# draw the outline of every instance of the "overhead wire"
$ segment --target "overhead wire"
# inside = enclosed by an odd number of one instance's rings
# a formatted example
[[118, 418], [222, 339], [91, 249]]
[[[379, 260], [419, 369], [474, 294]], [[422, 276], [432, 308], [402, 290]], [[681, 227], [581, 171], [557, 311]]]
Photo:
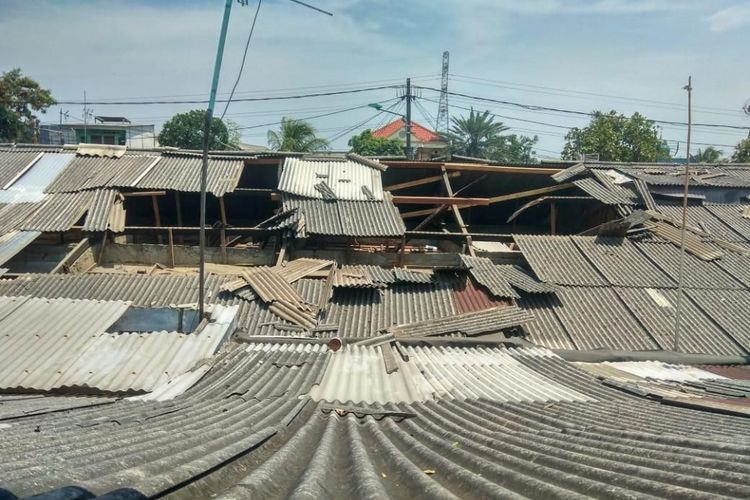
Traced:
[[262, 0], [258, 0], [258, 4], [253, 19], [248, 36], [244, 49], [240, 67], [235, 81], [219, 120], [223, 120], [234, 95], [238, 84], [239, 84], [244, 68], [249, 47], [254, 32], [260, 8], [262, 4]]

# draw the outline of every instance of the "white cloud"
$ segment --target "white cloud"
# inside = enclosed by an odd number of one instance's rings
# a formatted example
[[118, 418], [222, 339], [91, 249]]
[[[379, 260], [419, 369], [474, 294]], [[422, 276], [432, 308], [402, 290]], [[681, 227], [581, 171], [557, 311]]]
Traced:
[[723, 32], [733, 30], [750, 24], [750, 3], [746, 4], [736, 5], [720, 10], [716, 12], [707, 18], [709, 25], [709, 29], [714, 32]]

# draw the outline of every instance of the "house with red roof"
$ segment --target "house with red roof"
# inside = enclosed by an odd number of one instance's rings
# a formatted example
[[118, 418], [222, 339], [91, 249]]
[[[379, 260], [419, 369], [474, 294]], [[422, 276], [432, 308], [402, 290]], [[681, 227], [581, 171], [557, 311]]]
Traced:
[[[412, 146], [414, 149], [416, 159], [430, 159], [436, 157], [445, 155], [448, 142], [436, 132], [416, 122], [412, 121], [411, 127], [412, 135]], [[405, 144], [406, 138], [405, 122], [402, 117], [372, 132], [373, 137], [389, 139], [397, 139], [401, 141]]]

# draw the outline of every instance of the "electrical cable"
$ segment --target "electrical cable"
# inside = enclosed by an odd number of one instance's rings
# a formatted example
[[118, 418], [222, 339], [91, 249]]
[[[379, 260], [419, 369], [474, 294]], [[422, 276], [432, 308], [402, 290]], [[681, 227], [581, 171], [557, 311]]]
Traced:
[[220, 117], [221, 122], [223, 120], [234, 95], [238, 84], [239, 84], [244, 68], [249, 47], [256, 24], [260, 8], [262, 4], [262, 0], [258, 0], [258, 4], [255, 12], [244, 50], [240, 67], [238, 74], [226, 103], [223, 111]]
[[[533, 111], [549, 111], [590, 117], [595, 116], [594, 113], [536, 105], [532, 105], [478, 96], [452, 91], [448, 91], [447, 95], [457, 96], [484, 102], [492, 102], [516, 107]], [[694, 122], [693, 127], [698, 126], [712, 128], [726, 128], [740, 130], [750, 130], [750, 127], [732, 125], [708, 123], [696, 124]], [[650, 122], [680, 126], [687, 126], [687, 123], [674, 121], [649, 119]], [[441, 89], [417, 86], [421, 89], [441, 93]]]

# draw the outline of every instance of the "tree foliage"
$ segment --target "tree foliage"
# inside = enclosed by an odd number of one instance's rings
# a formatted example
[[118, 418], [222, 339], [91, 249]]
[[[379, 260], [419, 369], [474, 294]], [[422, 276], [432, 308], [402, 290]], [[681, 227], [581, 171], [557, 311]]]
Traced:
[[488, 110], [483, 113], [475, 113], [472, 108], [468, 117], [464, 116], [458, 118], [454, 117], [451, 120], [452, 124], [449, 133], [449, 139], [452, 144], [452, 151], [457, 154], [475, 157], [486, 157], [487, 152], [498, 139], [501, 133], [509, 128], [502, 124], [502, 122], [494, 122], [494, 118]]
[[495, 140], [491, 141], [487, 149], [486, 158], [494, 161], [512, 163], [533, 163], [537, 161], [535, 154], [534, 147], [538, 141], [538, 136], [531, 137], [513, 134], [508, 135], [498, 136]]
[[750, 138], [742, 140], [736, 147], [732, 159], [733, 162], [746, 163], [750, 162]]
[[281, 126], [279, 131], [268, 131], [267, 136], [269, 146], [274, 150], [281, 151], [302, 152], [326, 151], [329, 146], [328, 142], [324, 139], [317, 137], [315, 129], [309, 123], [302, 121], [286, 117], [281, 120]]
[[722, 158], [723, 152], [711, 146], [704, 149], [698, 149], [697, 153], [691, 156], [691, 161], [701, 163], [715, 163], [720, 162]]
[[21, 70], [17, 68], [4, 73], [0, 77], [0, 141], [7, 142], [30, 142], [34, 140], [38, 122], [35, 112], [45, 113], [48, 108], [56, 103], [49, 90], [41, 88], [37, 82], [29, 77], [22, 75]]
[[[205, 110], [193, 110], [188, 112], [177, 114], [164, 123], [158, 137], [160, 145], [189, 149], [203, 149]], [[213, 117], [209, 140], [209, 150], [235, 149], [229, 145], [229, 132], [226, 125], [218, 118]]]
[[348, 142], [352, 152], [365, 156], [380, 156], [399, 155], [403, 154], [404, 148], [403, 143], [398, 139], [391, 139], [378, 137], [374, 137], [370, 129], [368, 129], [357, 135], [352, 136]]
[[566, 143], [562, 152], [562, 159], [575, 160], [584, 154], [598, 154], [601, 161], [641, 162], [650, 162], [669, 159], [669, 148], [664, 140], [660, 139], [658, 131], [653, 122], [638, 113], [634, 113], [630, 118], [613, 111], [606, 113], [595, 111], [589, 125], [583, 128], [572, 128], [566, 136]]

